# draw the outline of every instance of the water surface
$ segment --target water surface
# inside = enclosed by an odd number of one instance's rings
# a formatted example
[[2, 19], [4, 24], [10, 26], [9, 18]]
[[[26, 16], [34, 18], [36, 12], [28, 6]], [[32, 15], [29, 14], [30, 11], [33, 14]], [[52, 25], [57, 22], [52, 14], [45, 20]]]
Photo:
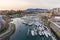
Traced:
[[28, 35], [27, 31], [28, 33], [28, 28], [36, 27], [34, 26], [36, 25], [29, 26], [22, 23], [23, 20], [19, 19], [21, 18], [15, 18], [14, 21], [13, 21], [16, 27], [16, 29], [15, 33], [11, 36], [9, 40], [52, 40], [51, 37], [42, 36], [36, 35], [38, 36], [33, 36], [30, 34]]

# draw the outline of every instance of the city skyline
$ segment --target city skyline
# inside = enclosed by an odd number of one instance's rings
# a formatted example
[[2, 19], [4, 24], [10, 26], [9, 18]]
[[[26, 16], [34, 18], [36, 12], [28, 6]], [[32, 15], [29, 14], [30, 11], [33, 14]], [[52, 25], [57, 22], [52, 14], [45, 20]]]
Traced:
[[58, 0], [0, 0], [0, 10], [12, 10], [10, 9], [17, 10], [21, 9], [34, 8], [45, 8], [49, 9], [54, 8], [59, 8], [60, 6], [60, 0], [56, 1]]

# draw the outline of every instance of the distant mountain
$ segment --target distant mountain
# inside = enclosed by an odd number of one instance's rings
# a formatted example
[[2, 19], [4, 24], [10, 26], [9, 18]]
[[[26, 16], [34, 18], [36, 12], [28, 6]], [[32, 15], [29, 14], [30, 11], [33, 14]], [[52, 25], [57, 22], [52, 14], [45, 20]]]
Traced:
[[30, 8], [23, 11], [30, 12], [35, 12], [47, 10], [49, 9], [44, 9], [36, 8], [32, 9], [34, 8]]

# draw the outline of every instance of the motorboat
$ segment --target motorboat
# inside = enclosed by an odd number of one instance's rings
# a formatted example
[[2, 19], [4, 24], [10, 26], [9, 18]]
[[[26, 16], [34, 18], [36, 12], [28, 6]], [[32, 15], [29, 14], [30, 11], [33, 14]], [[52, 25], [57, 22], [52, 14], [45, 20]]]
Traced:
[[41, 37], [42, 33], [42, 32], [40, 31], [38, 32]]
[[36, 36], [37, 34], [37, 29], [34, 28], [34, 32]]
[[42, 31], [41, 27], [39, 27], [39, 30]]
[[29, 22], [28, 25], [32, 25], [33, 23], [34, 22]]
[[35, 29], [35, 35], [37, 35], [37, 31]]
[[35, 34], [34, 30], [31, 30], [32, 37], [33, 36], [35, 36]]
[[42, 30], [44, 30], [44, 27], [41, 27]]
[[51, 34], [51, 31], [49, 30], [47, 31], [49, 36], [53, 36]]
[[38, 26], [41, 24], [38, 22], [33, 23]]
[[48, 35], [51, 36], [51, 35], [48, 31]]
[[45, 36], [48, 37], [47, 31], [44, 31]]
[[42, 31], [42, 35], [44, 35], [44, 31]]

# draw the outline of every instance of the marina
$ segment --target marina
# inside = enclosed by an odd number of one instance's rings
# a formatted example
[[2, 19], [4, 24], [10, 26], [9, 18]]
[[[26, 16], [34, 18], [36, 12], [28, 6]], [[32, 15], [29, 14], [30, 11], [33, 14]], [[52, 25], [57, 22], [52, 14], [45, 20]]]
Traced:
[[[16, 29], [13, 35], [10, 36], [9, 40], [57, 40], [57, 38], [55, 37], [55, 35], [51, 32], [50, 28], [46, 27], [43, 23], [43, 22], [39, 20], [39, 18], [37, 16], [31, 16], [31, 17], [29, 16], [29, 17], [26, 16], [26, 17], [25, 16], [21, 18], [14, 18], [10, 20], [14, 20], [12, 22], [9, 22], [15, 24]], [[36, 19], [38, 19], [36, 20]], [[24, 18], [25, 17], [25, 18]], [[27, 18], [27, 19], [26, 18]], [[32, 19], [31, 19], [32, 18]]]
[[[35, 20], [36, 18], [34, 20], [30, 21], [27, 23], [27, 21], [23, 22], [25, 21], [21, 18], [14, 18], [13, 24], [14, 23], [16, 27], [16, 29], [15, 33], [11, 36], [9, 40], [57, 40], [55, 36], [54, 37], [54, 33], [53, 35], [51, 31], [50, 28], [46, 27], [46, 26], [39, 22]], [[29, 23], [33, 22], [32, 23], [32, 24]], [[38, 22], [39, 25], [37, 25]], [[36, 23], [34, 22], [36, 21]], [[26, 26], [26, 24], [27, 24], [27, 25]], [[29, 24], [30, 24], [30, 25], [29, 26]]]

